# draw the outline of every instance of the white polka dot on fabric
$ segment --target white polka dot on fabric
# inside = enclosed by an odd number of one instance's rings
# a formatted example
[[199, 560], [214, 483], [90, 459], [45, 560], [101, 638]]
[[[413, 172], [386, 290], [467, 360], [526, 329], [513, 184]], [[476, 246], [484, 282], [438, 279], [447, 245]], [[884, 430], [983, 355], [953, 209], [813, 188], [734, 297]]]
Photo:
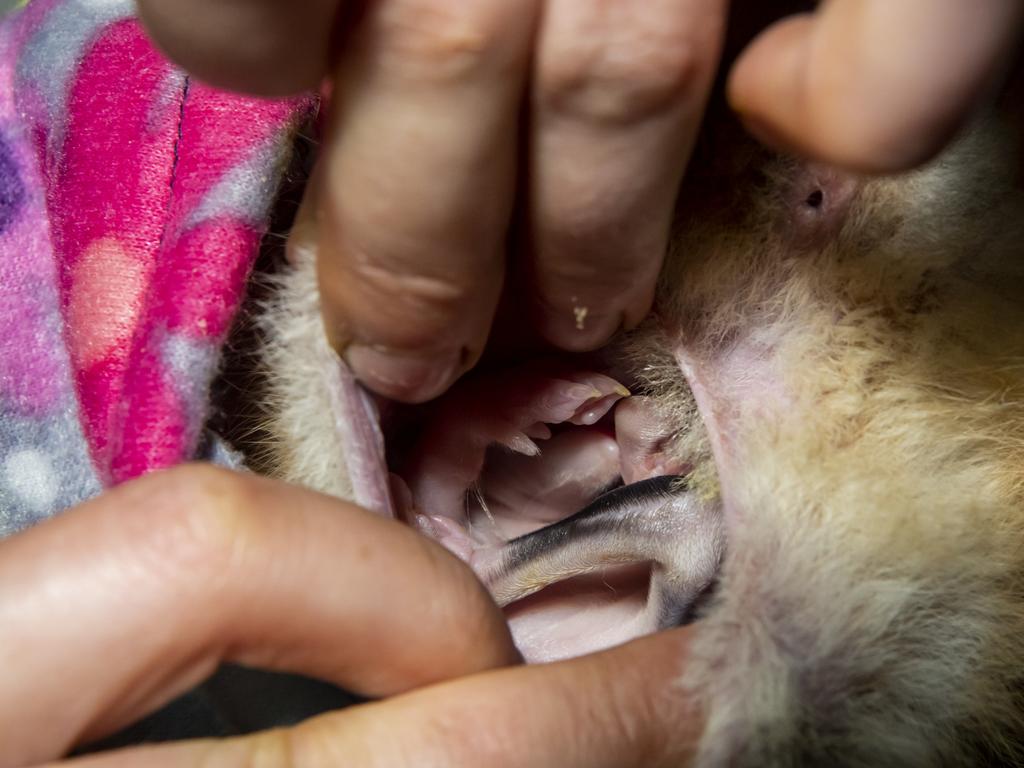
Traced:
[[59, 481], [49, 457], [39, 450], [31, 449], [24, 449], [11, 453], [4, 462], [3, 471], [5, 483], [27, 506], [37, 511], [45, 510], [53, 504], [59, 494]]
[[97, 8], [114, 8], [126, 4], [126, 0], [79, 0], [80, 4], [86, 7]]

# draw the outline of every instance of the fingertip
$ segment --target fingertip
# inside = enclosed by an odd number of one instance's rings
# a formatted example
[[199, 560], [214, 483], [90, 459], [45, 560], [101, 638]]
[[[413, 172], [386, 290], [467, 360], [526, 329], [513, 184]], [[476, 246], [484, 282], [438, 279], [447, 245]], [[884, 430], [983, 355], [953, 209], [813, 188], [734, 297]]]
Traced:
[[368, 388], [378, 394], [404, 403], [415, 404], [424, 402], [443, 394], [472, 363], [474, 357], [466, 347], [448, 352], [440, 352], [432, 355], [363, 344], [354, 344], [345, 348], [342, 354], [356, 377]]
[[810, 16], [804, 15], [780, 21], [759, 35], [744, 51], [734, 64], [727, 78], [726, 95], [729, 104], [753, 136], [773, 149], [784, 151], [799, 150], [799, 137], [793, 135], [782, 118], [799, 109], [804, 96], [801, 91], [800, 74], [804, 69], [813, 22]]
[[[813, 13], [788, 17], [767, 28], [748, 46], [732, 68], [727, 83], [727, 99], [753, 135], [771, 148], [795, 153], [851, 171], [872, 174], [906, 171], [930, 160], [952, 140], [969, 119], [999, 71], [1008, 34], [999, 7], [987, 14], [978, 14], [959, 3], [932, 3], [923, 1], [902, 3], [868, 2], [826, 4]], [[916, 34], [908, 39], [900, 30], [914, 27]], [[968, 29], [963, 25], [977, 17], [978, 23]]]
[[391, 268], [386, 248], [380, 256], [347, 255], [326, 244], [322, 230], [318, 236], [320, 244], [315, 247], [323, 326], [329, 344], [344, 359], [355, 376], [368, 390], [395, 401], [412, 404], [422, 403], [442, 395], [450, 386], [477, 363], [486, 343], [501, 285], [501, 275], [466, 279], [453, 273], [440, 276], [415, 274], [432, 268], [428, 253], [421, 264], [404, 264]]
[[493, 285], [479, 284], [468, 301], [451, 301], [439, 294], [461, 290], [447, 286], [457, 278], [421, 278], [369, 264], [369, 257], [363, 257], [363, 267], [350, 268], [343, 257], [322, 244], [316, 248], [321, 316], [328, 343], [346, 362], [357, 379], [372, 392], [403, 403], [416, 404], [436, 398], [476, 364], [484, 348], [492, 319], [500, 282]]
[[[633, 329], [642, 322], [649, 312], [653, 303], [657, 271], [638, 270], [638, 274], [630, 280], [622, 282], [618, 293], [609, 296], [606, 288], [594, 292], [581, 286], [578, 293], [536, 300], [535, 323], [538, 331], [547, 342], [565, 351], [579, 353], [593, 351], [603, 346], [620, 331]], [[661, 263], [661, 258], [654, 261], [655, 267]]]
[[329, 0], [293, 5], [269, 0], [255, 0], [245, 3], [202, 0], [181, 0], [172, 4], [161, 0], [137, 0], [139, 17], [155, 43], [167, 56], [195, 76], [215, 86], [266, 97], [283, 97], [316, 88], [327, 72], [329, 44], [337, 2]]
[[[289, 261], [295, 266], [317, 263], [320, 310], [324, 333], [330, 347], [343, 358], [357, 379], [372, 392], [396, 401], [412, 404], [421, 403], [439, 396], [477, 360], [467, 346], [449, 350], [431, 350], [424, 347], [407, 349], [367, 339], [372, 330], [354, 325], [348, 294], [338, 290], [338, 285], [350, 283], [354, 279], [341, 268], [345, 260], [334, 248], [339, 239], [329, 232], [334, 216], [317, 214], [319, 180], [318, 176], [311, 181], [288, 241], [287, 252]], [[403, 299], [400, 295], [388, 301], [378, 296], [371, 302], [359, 300], [363, 314], [380, 315], [381, 302], [394, 305]], [[400, 318], [402, 323], [415, 326], [415, 320]]]

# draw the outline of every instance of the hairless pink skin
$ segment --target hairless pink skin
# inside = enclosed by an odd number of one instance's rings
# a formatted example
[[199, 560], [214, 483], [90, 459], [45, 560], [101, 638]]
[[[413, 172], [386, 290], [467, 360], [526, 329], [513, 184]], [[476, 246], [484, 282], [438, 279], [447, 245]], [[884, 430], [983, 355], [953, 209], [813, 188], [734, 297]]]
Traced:
[[649, 398], [640, 396], [621, 402], [615, 410], [615, 432], [620, 458], [621, 477], [624, 483], [629, 484], [653, 477], [667, 475], [685, 475], [693, 466], [664, 451], [666, 444], [672, 433], [673, 427], [664, 422], [654, 408]]
[[393, 485], [389, 480], [386, 462], [384, 440], [380, 427], [377, 409], [370, 395], [357, 383], [351, 369], [339, 358], [335, 368], [326, 374], [333, 396], [333, 413], [328, 416], [333, 418], [334, 426], [346, 445], [362, 446], [360, 450], [345, 451], [344, 460], [353, 490], [353, 500], [361, 506], [384, 516], [395, 516], [395, 506], [392, 493]]
[[[589, 498], [618, 477], [618, 456], [599, 429], [589, 429], [608, 413], [615, 403], [630, 393], [625, 387], [603, 374], [535, 365], [514, 372], [477, 376], [466, 381], [439, 401], [409, 464], [401, 474], [411, 490], [418, 512], [428, 517], [466, 517], [465, 494], [483, 477], [501, 478], [503, 462], [542, 454], [538, 441], [558, 447], [564, 437], [551, 437], [550, 426], [579, 427], [577, 446], [590, 450], [599, 467], [576, 468], [594, 477]], [[563, 456], [567, 463], [560, 472], [559, 465], [547, 465], [542, 475], [530, 478], [531, 483], [539, 482], [557, 495], [564, 486], [578, 483], [578, 474], [569, 470], [575, 460], [556, 448], [550, 457]], [[555, 520], [567, 513], [552, 517], [541, 512], [517, 510], [516, 517]], [[484, 466], [491, 446], [503, 446], [509, 453], [493, 453]]]

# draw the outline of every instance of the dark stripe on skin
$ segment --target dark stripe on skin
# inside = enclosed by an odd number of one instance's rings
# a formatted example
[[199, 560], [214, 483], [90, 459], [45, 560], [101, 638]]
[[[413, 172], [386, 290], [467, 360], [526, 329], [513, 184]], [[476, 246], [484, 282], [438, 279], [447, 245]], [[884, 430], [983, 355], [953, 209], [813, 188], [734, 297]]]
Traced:
[[501, 573], [508, 573], [546, 553], [565, 545], [569, 541], [578, 542], [581, 536], [589, 534], [604, 534], [634, 522], [635, 515], [623, 514], [629, 509], [640, 506], [645, 513], [659, 501], [667, 501], [675, 494], [689, 489], [684, 477], [672, 475], [651, 478], [627, 485], [622, 485], [602, 495], [578, 512], [558, 522], [511, 540], [506, 545], [506, 555], [502, 558]]

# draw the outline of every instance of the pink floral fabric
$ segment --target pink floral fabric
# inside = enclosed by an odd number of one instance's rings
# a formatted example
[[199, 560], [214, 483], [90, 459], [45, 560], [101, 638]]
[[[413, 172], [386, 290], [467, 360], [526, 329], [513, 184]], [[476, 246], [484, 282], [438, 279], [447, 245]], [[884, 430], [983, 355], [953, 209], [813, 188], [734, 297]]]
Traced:
[[221, 92], [195, 81], [169, 63], [149, 42], [135, 17], [132, 0], [33, 0], [0, 27], [0, 535], [13, 532], [116, 483], [192, 458], [200, 449], [211, 383], [225, 338], [240, 303], [295, 132], [313, 107], [310, 99], [267, 101]]

